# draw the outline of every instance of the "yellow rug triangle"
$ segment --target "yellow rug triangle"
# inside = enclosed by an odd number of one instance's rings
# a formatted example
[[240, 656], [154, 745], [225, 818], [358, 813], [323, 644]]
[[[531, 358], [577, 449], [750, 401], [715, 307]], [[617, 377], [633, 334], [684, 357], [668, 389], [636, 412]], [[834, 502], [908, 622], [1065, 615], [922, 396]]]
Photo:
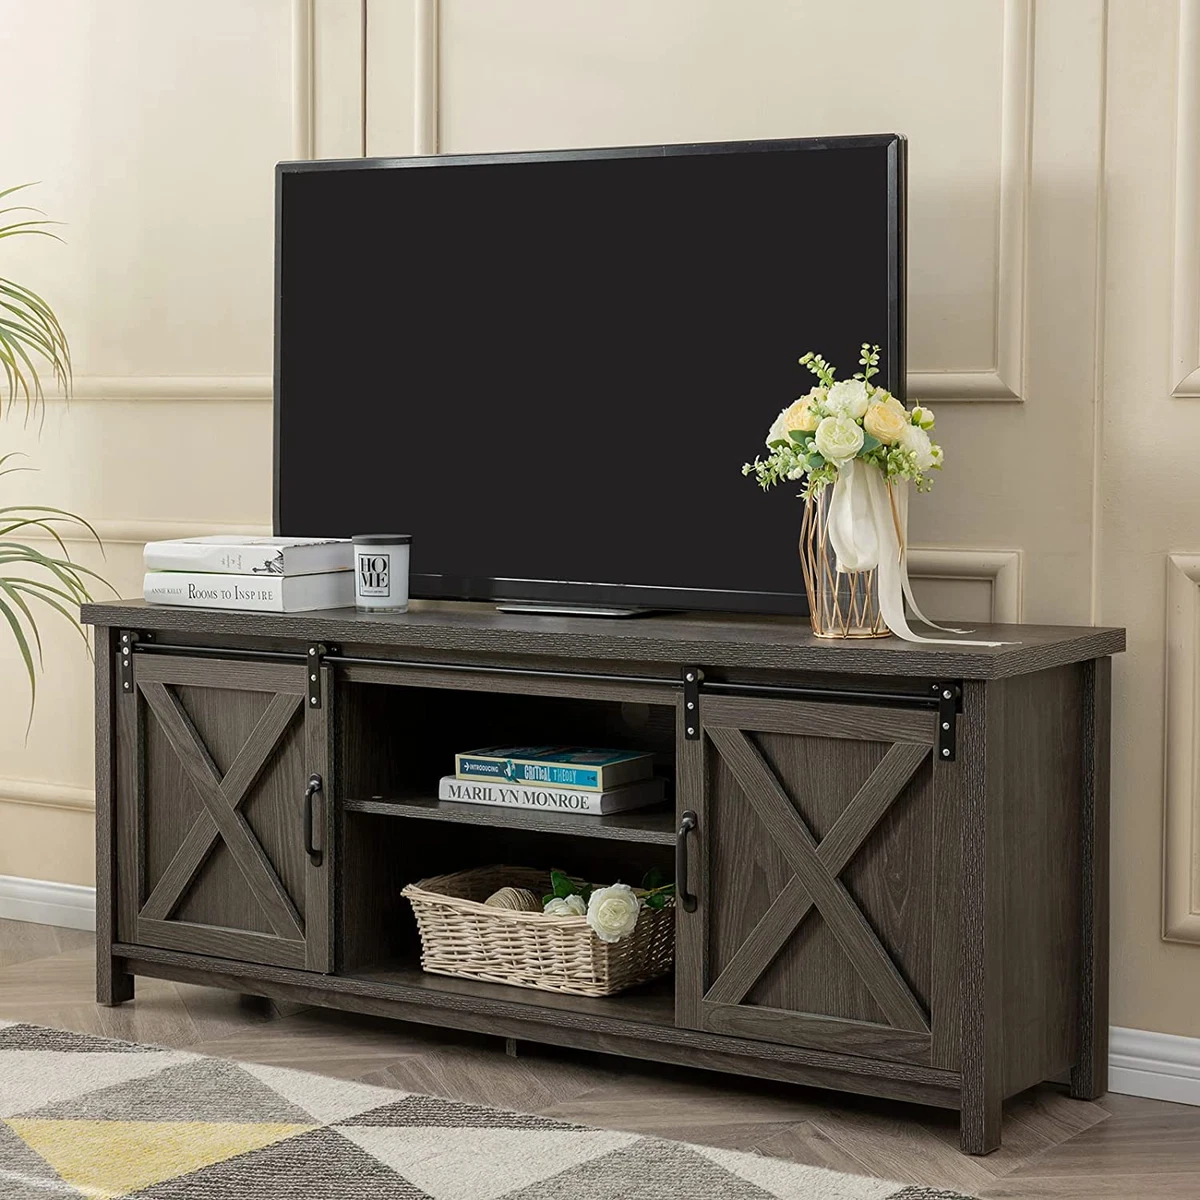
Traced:
[[98, 1200], [109, 1200], [271, 1144], [317, 1127], [313, 1125], [266, 1123], [148, 1122], [16, 1119], [5, 1122], [70, 1185]]

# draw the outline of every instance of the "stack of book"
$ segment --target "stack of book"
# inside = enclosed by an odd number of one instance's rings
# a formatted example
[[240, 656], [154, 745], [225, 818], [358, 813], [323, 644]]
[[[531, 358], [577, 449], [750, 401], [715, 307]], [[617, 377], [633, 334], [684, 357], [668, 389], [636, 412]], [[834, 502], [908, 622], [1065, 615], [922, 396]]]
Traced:
[[654, 777], [652, 753], [568, 746], [548, 745], [540, 746], [498, 746], [456, 754], [455, 774], [441, 778], [438, 799], [458, 802], [541, 809], [569, 814], [608, 814], [656, 804], [664, 799], [664, 780]]
[[153, 604], [281, 613], [354, 606], [353, 542], [346, 539], [276, 537], [244, 537], [217, 535], [150, 542], [144, 548], [144, 599]]

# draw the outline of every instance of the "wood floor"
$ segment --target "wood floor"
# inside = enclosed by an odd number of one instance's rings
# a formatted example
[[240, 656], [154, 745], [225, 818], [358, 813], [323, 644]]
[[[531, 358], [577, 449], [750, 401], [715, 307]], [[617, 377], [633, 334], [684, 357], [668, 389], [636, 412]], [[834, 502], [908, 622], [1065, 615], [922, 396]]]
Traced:
[[1130, 1200], [1200, 1199], [1200, 1109], [1112, 1094], [1098, 1104], [1076, 1102], [1048, 1085], [1017, 1097], [1007, 1106], [1001, 1151], [980, 1160], [959, 1155], [955, 1114], [653, 1064], [519, 1044], [517, 1058], [507, 1057], [503, 1040], [292, 1006], [164, 981], [138, 979], [136, 1002], [111, 1010], [93, 1003], [92, 936], [73, 931], [0, 920], [0, 1018], [177, 1047], [245, 1061], [274, 1064], [430, 1094], [551, 1115], [589, 1124], [750, 1151], [846, 1171], [959, 1190], [983, 1198], [1118, 1197]]

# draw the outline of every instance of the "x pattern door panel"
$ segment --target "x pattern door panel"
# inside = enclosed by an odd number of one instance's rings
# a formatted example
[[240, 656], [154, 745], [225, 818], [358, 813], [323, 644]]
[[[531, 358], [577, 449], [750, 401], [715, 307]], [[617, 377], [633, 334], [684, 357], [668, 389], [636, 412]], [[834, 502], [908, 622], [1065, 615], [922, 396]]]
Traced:
[[[127, 847], [135, 856], [137, 878], [125, 909], [124, 936], [143, 944], [289, 966], [328, 970], [328, 871], [309, 862], [304, 839], [304, 789], [310, 773], [328, 775], [328, 709], [306, 710], [304, 670], [273, 664], [201, 661], [147, 656], [137, 658], [134, 695], [123, 698], [136, 782], [123, 807]], [[328, 848], [328, 812], [315, 833]]]
[[681, 961], [680, 986], [698, 991], [681, 1006], [703, 1030], [921, 1063], [930, 1062], [932, 1040], [931, 979], [935, 949], [933, 818], [934, 801], [933, 722], [931, 714], [888, 712], [875, 724], [868, 709], [706, 698], [702, 705], [703, 742], [691, 752], [702, 756], [699, 836], [703, 838], [706, 875], [698, 913], [680, 917], [703, 924], [702, 936], [680, 941], [704, 959], [698, 970]]

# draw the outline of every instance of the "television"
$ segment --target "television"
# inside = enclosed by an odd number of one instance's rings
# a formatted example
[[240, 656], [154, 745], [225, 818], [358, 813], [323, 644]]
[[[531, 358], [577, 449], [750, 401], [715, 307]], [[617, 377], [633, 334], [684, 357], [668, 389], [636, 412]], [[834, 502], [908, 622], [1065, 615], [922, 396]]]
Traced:
[[693, 609], [804, 614], [805, 602], [797, 545], [801, 514], [796, 485], [764, 494], [739, 468], [761, 451], [774, 415], [816, 382], [797, 359], [811, 348], [851, 375], [863, 341], [881, 346], [881, 383], [904, 397], [906, 142], [899, 134], [870, 136], [279, 164], [276, 179], [276, 254], [274, 524], [278, 535], [412, 534], [410, 595], [417, 598], [492, 601], [573, 610]]

